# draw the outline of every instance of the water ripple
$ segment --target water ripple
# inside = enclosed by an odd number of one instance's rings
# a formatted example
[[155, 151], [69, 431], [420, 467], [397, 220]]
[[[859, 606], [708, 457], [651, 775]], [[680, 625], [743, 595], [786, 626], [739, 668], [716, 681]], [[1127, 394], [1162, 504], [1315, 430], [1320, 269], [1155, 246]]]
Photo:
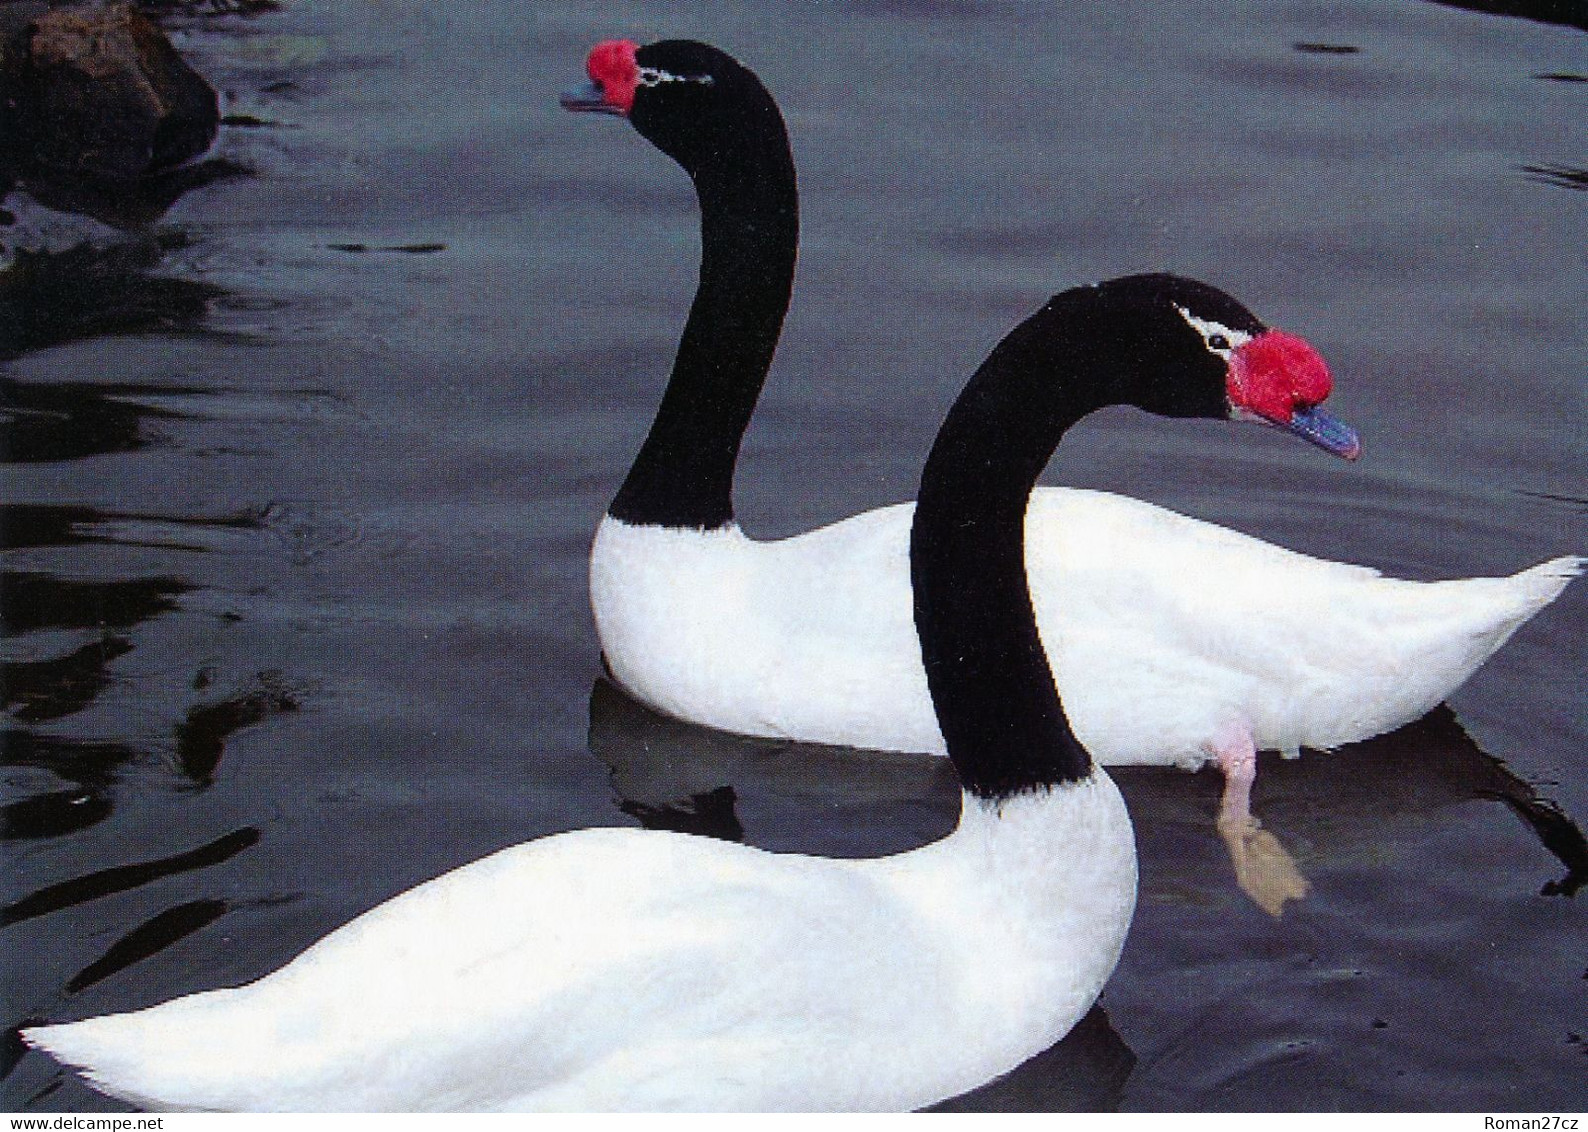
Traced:
[[1588, 170], [1553, 164], [1546, 165], [1524, 165], [1520, 167], [1530, 180], [1580, 191], [1588, 191]]

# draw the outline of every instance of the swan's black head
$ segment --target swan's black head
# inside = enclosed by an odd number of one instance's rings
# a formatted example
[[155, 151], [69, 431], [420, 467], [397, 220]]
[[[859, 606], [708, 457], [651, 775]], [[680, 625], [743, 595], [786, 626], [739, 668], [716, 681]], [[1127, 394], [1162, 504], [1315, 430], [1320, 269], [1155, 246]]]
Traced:
[[1070, 357], [1096, 356], [1098, 373], [1112, 373], [1108, 396], [1165, 416], [1250, 420], [1282, 428], [1349, 460], [1361, 451], [1355, 431], [1318, 408], [1331, 392], [1332, 379], [1322, 358], [1301, 338], [1270, 328], [1233, 297], [1203, 282], [1166, 274], [1149, 274], [1125, 277], [1057, 294], [1028, 324], [1034, 341], [1062, 349]]
[[742, 161], [744, 152], [759, 145], [787, 150], [786, 131], [775, 101], [754, 73], [723, 51], [701, 42], [669, 39], [641, 47], [629, 41], [615, 40], [596, 44], [587, 58], [588, 85], [561, 96], [564, 109], [624, 115], [642, 135], [694, 175], [721, 158]]

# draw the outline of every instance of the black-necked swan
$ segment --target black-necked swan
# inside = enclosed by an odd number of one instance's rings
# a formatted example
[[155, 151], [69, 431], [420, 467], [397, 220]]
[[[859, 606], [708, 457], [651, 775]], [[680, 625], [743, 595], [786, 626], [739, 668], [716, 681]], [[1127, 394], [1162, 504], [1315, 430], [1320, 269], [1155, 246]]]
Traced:
[[[770, 364], [791, 291], [798, 237], [795, 169], [778, 105], [753, 73], [718, 49], [699, 43], [607, 41], [590, 51], [587, 87], [562, 96], [567, 109], [618, 114], [689, 172], [702, 212], [700, 282], [656, 421], [593, 540], [590, 581], [594, 615], [610, 672], [636, 698], [674, 717], [744, 734], [882, 749], [944, 753], [911, 625], [907, 544], [912, 505], [883, 507], [796, 537], [766, 542], [747, 539], [733, 519], [732, 484], [738, 449]], [[1373, 569], [1312, 558], [1127, 497], [1089, 490], [1042, 487], [1028, 510], [1027, 566], [1044, 643], [1078, 735], [1103, 765], [1219, 763], [1228, 783], [1219, 825], [1236, 856], [1262, 848], [1248, 805], [1255, 749], [1331, 748], [1374, 736], [1421, 716], [1440, 702], [1582, 570], [1583, 558], [1561, 557], [1510, 577], [1422, 583], [1383, 578]], [[1267, 341], [1262, 324], [1243, 314], [1222, 314], [1195, 323], [1207, 342], [1240, 365]], [[1316, 442], [1340, 455], [1355, 456], [1355, 434], [1310, 413]], [[1304, 887], [1279, 858], [1278, 896]], [[1276, 407], [1247, 401], [1247, 408], [1275, 423], [1291, 424]]]
[[412, 889], [341, 927], [277, 972], [242, 987], [194, 994], [146, 1010], [22, 1030], [23, 1040], [74, 1066], [99, 1089], [147, 1107], [240, 1110], [911, 1109], [959, 1094], [1005, 1072], [1059, 1040], [1091, 1006], [1117, 962], [1133, 911], [1137, 881], [1134, 835], [1120, 794], [1072, 731], [1044, 655], [1025, 575], [1025, 509], [1036, 479], [1067, 427], [1096, 408], [1124, 402], [1170, 416], [1232, 417], [1227, 387], [1240, 372], [1252, 397], [1305, 410], [1320, 379], [1313, 353], [1288, 341], [1249, 367], [1207, 343], [1209, 321], [1249, 326], [1252, 316], [1221, 291], [1173, 276], [1135, 276], [1059, 294], [994, 349], [951, 410], [925, 464], [909, 547], [914, 614], [927, 683], [963, 793], [960, 823], [945, 839], [893, 856], [854, 861], [770, 852], [709, 838], [642, 829], [582, 829], [509, 848]]

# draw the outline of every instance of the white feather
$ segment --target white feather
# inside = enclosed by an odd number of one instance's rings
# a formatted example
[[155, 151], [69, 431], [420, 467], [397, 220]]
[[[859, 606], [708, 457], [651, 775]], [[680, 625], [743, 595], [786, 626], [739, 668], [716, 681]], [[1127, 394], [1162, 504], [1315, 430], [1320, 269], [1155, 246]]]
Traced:
[[267, 1110], [893, 1110], [919, 1107], [973, 1088], [1046, 1048], [1068, 1031], [1092, 1003], [1118, 959], [1134, 905], [1137, 872], [1131, 825], [1114, 784], [1099, 771], [1087, 781], [991, 805], [966, 796], [961, 826], [944, 840], [896, 857], [851, 861], [776, 854], [707, 838], [632, 829], [585, 829], [510, 848], [415, 888], [349, 923], [273, 974], [245, 987], [195, 994], [147, 1010], [25, 1030], [24, 1040], [77, 1067], [101, 1090], [151, 1108]]
[[[1313, 558], [1128, 497], [1083, 489], [1039, 488], [1027, 513], [1027, 569], [1042, 638], [1073, 728], [1102, 764], [1202, 764], [1218, 734], [1248, 726], [1261, 749], [1327, 748], [1377, 735], [1417, 718], [1443, 700], [1583, 568], [1584, 559], [1564, 556], [1509, 577], [1423, 583], [1385, 578], [1372, 569]], [[668, 715], [737, 733], [890, 750], [945, 753], [925, 682], [913, 621], [908, 555], [912, 503], [870, 511], [799, 536], [768, 542], [750, 540], [736, 527], [707, 533], [626, 524], [607, 516], [597, 531], [591, 557], [592, 604], [605, 655], [616, 679], [641, 700]]]

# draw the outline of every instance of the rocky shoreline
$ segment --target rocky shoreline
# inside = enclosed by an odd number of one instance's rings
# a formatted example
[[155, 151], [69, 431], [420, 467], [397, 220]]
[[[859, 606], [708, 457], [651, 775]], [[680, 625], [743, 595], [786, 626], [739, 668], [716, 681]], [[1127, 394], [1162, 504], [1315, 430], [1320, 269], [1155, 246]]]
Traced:
[[244, 171], [237, 163], [207, 157], [222, 125], [221, 98], [211, 83], [185, 60], [157, 21], [164, 17], [196, 14], [250, 14], [277, 6], [265, 0], [220, 0], [51, 4], [36, 0], [0, 0], [0, 228], [17, 219], [3, 204], [18, 188], [51, 211], [85, 215], [119, 230], [137, 230], [157, 221], [185, 191]]

